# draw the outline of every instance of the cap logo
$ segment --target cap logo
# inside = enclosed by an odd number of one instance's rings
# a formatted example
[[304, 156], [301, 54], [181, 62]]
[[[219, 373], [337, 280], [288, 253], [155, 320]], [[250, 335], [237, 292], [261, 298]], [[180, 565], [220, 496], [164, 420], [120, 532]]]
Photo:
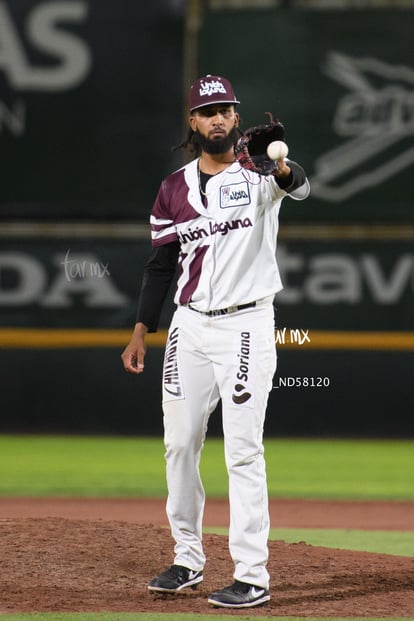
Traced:
[[200, 96], [206, 96], [204, 95], [210, 96], [215, 93], [221, 93], [226, 94], [227, 92], [222, 83], [217, 80], [209, 82], [200, 82], [200, 88], [199, 92]]

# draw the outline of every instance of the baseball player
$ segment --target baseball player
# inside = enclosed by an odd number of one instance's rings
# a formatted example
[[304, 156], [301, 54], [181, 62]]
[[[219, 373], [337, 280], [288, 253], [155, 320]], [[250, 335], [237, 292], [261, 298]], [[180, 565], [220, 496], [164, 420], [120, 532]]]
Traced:
[[233, 583], [211, 594], [207, 602], [217, 607], [240, 608], [262, 605], [269, 600], [269, 575], [267, 570], [269, 521], [266, 475], [262, 438], [266, 406], [276, 367], [273, 298], [282, 287], [276, 257], [279, 209], [285, 195], [300, 200], [307, 198], [310, 188], [303, 169], [291, 160], [281, 158], [274, 173], [262, 175], [243, 168], [235, 157], [234, 146], [240, 137], [238, 105], [231, 83], [223, 76], [206, 76], [194, 82], [189, 95], [189, 136], [181, 146], [193, 149], [195, 159], [162, 181], [151, 214], [152, 252], [145, 267], [136, 323], [132, 338], [122, 355], [125, 371], [138, 374], [144, 372], [145, 334], [157, 330], [162, 303], [179, 267], [174, 301], [177, 306], [169, 329], [165, 352], [162, 385], [165, 452], [168, 495], [166, 510], [175, 544], [173, 565], [149, 582], [148, 589], [153, 592], [174, 593], [201, 583], [206, 559], [202, 543], [202, 524], [205, 495], [199, 471], [200, 458], [210, 416], [221, 398], [226, 467], [228, 472], [230, 514], [229, 547], [234, 566]]

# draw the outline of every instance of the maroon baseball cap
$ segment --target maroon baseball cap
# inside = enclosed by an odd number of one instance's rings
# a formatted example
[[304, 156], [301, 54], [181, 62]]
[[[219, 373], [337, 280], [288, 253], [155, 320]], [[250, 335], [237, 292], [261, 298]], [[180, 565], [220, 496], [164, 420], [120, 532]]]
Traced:
[[218, 76], [207, 75], [207, 76], [200, 78], [191, 86], [189, 100], [189, 107], [190, 111], [206, 106], [221, 103], [236, 104], [240, 103], [236, 98], [231, 84], [226, 78]]

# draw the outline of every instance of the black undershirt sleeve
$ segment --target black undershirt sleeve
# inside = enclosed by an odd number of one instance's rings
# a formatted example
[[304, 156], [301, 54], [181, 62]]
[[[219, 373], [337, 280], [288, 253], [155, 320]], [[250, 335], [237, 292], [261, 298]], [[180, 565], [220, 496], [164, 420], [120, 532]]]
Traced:
[[145, 266], [138, 305], [136, 323], [141, 322], [148, 327], [148, 332], [156, 332], [158, 327], [160, 317], [163, 304], [176, 273], [180, 244], [176, 241], [159, 247], [153, 250], [149, 257]]
[[306, 179], [306, 175], [303, 169], [300, 165], [293, 161], [289, 160], [287, 164], [291, 169], [290, 173], [287, 177], [283, 178], [275, 178], [280, 188], [285, 190], [288, 193], [293, 191], [304, 184]]

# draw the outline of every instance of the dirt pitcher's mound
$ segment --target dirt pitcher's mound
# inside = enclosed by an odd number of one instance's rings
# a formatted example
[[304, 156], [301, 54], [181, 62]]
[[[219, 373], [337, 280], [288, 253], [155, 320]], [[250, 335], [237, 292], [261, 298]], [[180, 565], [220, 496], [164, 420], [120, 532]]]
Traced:
[[[194, 612], [218, 614], [219, 610], [208, 605], [206, 600], [210, 592], [232, 582], [232, 564], [228, 554], [226, 537], [205, 534], [205, 549], [208, 557], [204, 581], [197, 590], [189, 589], [177, 596], [152, 596], [147, 589], [147, 581], [170, 564], [173, 544], [168, 530], [162, 527], [110, 521], [70, 520], [61, 518], [25, 519], [4, 518], [0, 522], [0, 574], [1, 612], [62, 611]], [[270, 543], [271, 602], [265, 607], [243, 611], [250, 616], [354, 616], [401, 617], [414, 615], [414, 560], [410, 558], [335, 550], [310, 546], [303, 543], [289, 545], [280, 541]]]

